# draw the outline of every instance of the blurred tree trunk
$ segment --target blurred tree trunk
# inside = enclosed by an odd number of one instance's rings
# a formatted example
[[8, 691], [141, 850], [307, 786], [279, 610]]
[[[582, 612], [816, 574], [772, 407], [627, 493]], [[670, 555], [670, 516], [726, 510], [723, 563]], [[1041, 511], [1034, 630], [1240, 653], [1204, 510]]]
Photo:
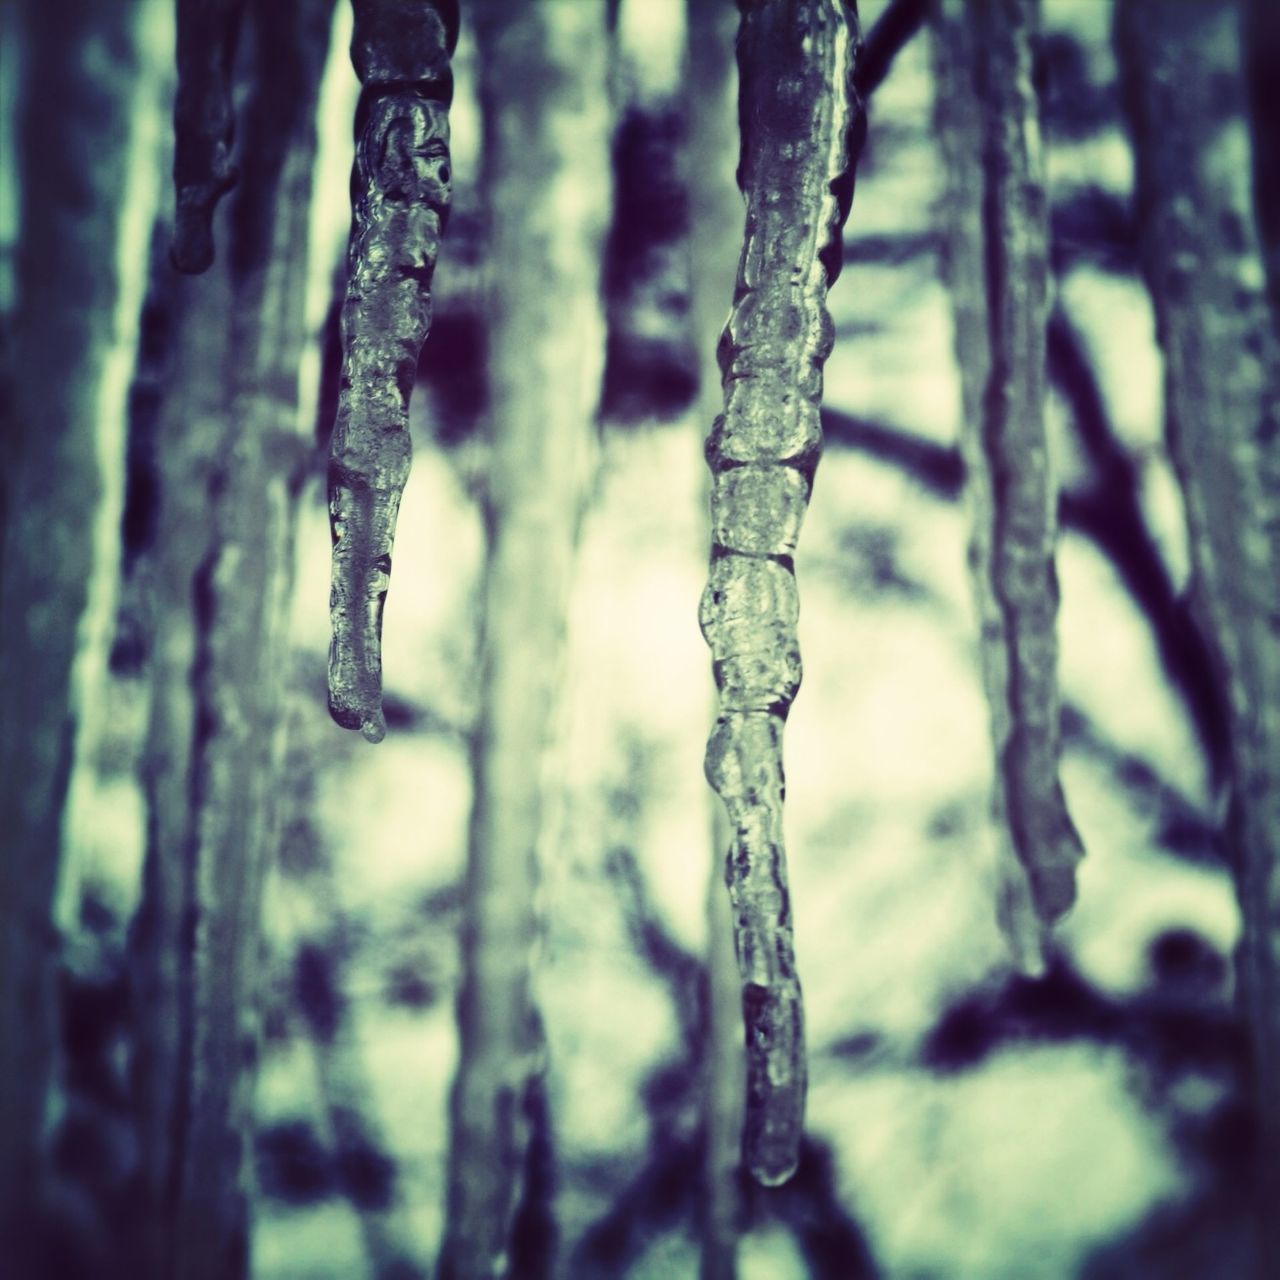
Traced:
[[1035, 0], [935, 0], [935, 112], [946, 172], [945, 272], [950, 290], [963, 400], [962, 442], [971, 522], [970, 556], [994, 752], [992, 809], [1000, 845], [998, 914], [1017, 963], [1030, 972], [1043, 968], [1046, 929], [1075, 899], [1074, 868], [1082, 852], [1058, 780], [1057, 585], [1054, 563], [1057, 491], [1050, 467], [1045, 426], [1048, 227], [1035, 93], [1031, 81], [1031, 41], [1039, 10]]
[[[693, 325], [700, 359], [695, 429], [698, 452], [724, 402], [716, 350], [732, 304], [745, 211], [735, 177], [738, 149], [736, 61], [733, 53], [738, 21], [735, 7], [712, 0], [687, 0], [690, 242]], [[729, 900], [725, 885], [725, 858], [732, 842], [727, 817], [718, 797], [708, 790], [708, 827], [711, 853], [707, 891], [707, 932], [708, 1012], [703, 1091], [704, 1141], [701, 1280], [734, 1280], [742, 1213], [740, 1183], [742, 1114], [745, 1098], [745, 1068], [740, 989]], [[708, 721], [715, 717], [715, 690], [708, 684]], [[711, 540], [709, 519], [703, 527], [700, 554]]]
[[1144, 264], [1165, 359], [1165, 413], [1169, 447], [1183, 490], [1192, 554], [1194, 604], [1209, 635], [1229, 705], [1230, 738], [1228, 838], [1242, 916], [1242, 936], [1237, 955], [1237, 992], [1251, 1038], [1260, 1224], [1259, 1276], [1280, 1274], [1280, 934], [1280, 620], [1275, 605], [1280, 558], [1280, 422], [1277, 417], [1277, 354], [1251, 200], [1249, 142], [1242, 88], [1238, 6], [1231, 0], [1210, 0], [1173, 6], [1144, 0], [1123, 0], [1116, 11], [1116, 44], [1136, 161], [1136, 193]]
[[137, 1037], [136, 1092], [140, 1113], [144, 1191], [138, 1275], [235, 1277], [247, 1272], [252, 1088], [257, 1047], [258, 926], [263, 873], [272, 848], [280, 741], [278, 707], [283, 675], [283, 626], [289, 579], [293, 501], [305, 456], [297, 409], [317, 91], [329, 43], [333, 0], [254, 0], [245, 32], [253, 60], [252, 92], [243, 118], [239, 184], [220, 219], [218, 261], [206, 276], [172, 280], [174, 333], [168, 390], [157, 427], [159, 509], [154, 557], [155, 623], [151, 724], [144, 769], [149, 815], [143, 898], [131, 940]]
[[123, 446], [123, 380], [110, 381], [109, 366], [132, 341], [132, 318], [120, 320], [131, 267], [120, 242], [130, 183], [130, 150], [139, 125], [137, 103], [147, 90], [140, 62], [140, 4], [68, 0], [55, 6], [32, 0], [19, 9], [22, 51], [23, 75], [15, 144], [20, 167], [20, 241], [16, 258], [16, 309], [4, 429], [6, 460], [0, 491], [0, 678], [5, 689], [4, 727], [0, 739], [0, 1233], [8, 1249], [21, 1250], [36, 1232], [33, 1211], [41, 1199], [41, 1140], [54, 1051], [56, 934], [51, 917], [69, 772], [79, 710], [73, 690], [73, 670], [84, 642], [87, 612], [101, 560], [99, 531], [118, 509]]
[[544, 755], [559, 698], [567, 597], [593, 444], [593, 423], [600, 383], [603, 330], [599, 296], [600, 248], [608, 203], [604, 7], [575, 0], [546, 0], [535, 5], [476, 7], [493, 271], [490, 317], [492, 455], [486, 504], [489, 544], [485, 591], [481, 716], [473, 748], [474, 791], [463, 937], [463, 980], [458, 1002], [460, 1058], [452, 1095], [447, 1224], [439, 1274], [451, 1278], [503, 1275], [526, 1152], [531, 1085], [543, 1050], [530, 991], [530, 959], [536, 936], [537, 849], [544, 816]]

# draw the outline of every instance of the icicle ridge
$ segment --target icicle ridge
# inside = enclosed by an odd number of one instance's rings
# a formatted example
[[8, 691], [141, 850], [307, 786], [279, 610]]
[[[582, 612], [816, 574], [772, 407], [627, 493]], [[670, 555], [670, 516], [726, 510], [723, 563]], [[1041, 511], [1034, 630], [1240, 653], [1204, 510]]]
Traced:
[[330, 448], [329, 498], [333, 553], [328, 705], [335, 721], [376, 743], [386, 734], [381, 702], [381, 634], [396, 519], [410, 464], [408, 408], [420, 350], [431, 324], [430, 284], [451, 202], [448, 109], [453, 87], [448, 62], [457, 34], [457, 6], [449, 0], [356, 0], [352, 58], [365, 87], [357, 108], [357, 147], [352, 179], [353, 224], [348, 257], [349, 277], [342, 315], [343, 363], [339, 408]]

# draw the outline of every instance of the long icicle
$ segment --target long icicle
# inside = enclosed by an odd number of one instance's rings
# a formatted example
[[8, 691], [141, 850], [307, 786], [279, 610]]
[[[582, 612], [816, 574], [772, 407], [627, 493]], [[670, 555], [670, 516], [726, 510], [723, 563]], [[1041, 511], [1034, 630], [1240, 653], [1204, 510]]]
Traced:
[[134, 1037], [130, 1071], [138, 1146], [134, 1223], [119, 1239], [124, 1274], [218, 1280], [247, 1275], [252, 1208], [252, 1110], [259, 1043], [259, 946], [264, 876], [278, 838], [280, 696], [287, 655], [286, 627], [294, 496], [306, 449], [298, 418], [298, 371], [302, 353], [317, 99], [331, 41], [334, 0], [249, 0], [246, 52], [235, 72], [244, 102], [244, 169], [227, 211], [225, 251], [204, 278], [152, 282], [168, 299], [165, 374], [154, 424], [156, 523], [140, 562], [154, 602], [147, 629], [149, 717], [142, 769], [147, 815], [142, 892], [128, 947]]
[[231, 74], [245, 0], [177, 0], [177, 57], [178, 79], [174, 114], [175, 130], [174, 175], [176, 203], [171, 263], [187, 275], [206, 272], [214, 257], [212, 223], [217, 203], [234, 185], [238, 175], [231, 158], [235, 126]]
[[408, 408], [420, 351], [431, 323], [431, 280], [451, 202], [448, 113], [452, 92], [450, 61], [459, 30], [457, 0], [353, 0], [355, 23], [351, 55], [363, 87], [356, 114], [357, 145], [351, 185], [353, 220], [348, 259], [349, 277], [342, 315], [343, 357], [341, 393], [329, 458], [329, 504], [333, 544], [328, 707], [335, 721], [377, 743], [386, 734], [381, 698], [381, 630], [396, 518], [409, 467]]
[[710, 578], [702, 600], [700, 620], [711, 651], [722, 708], [707, 748], [706, 775], [725, 803], [734, 832], [726, 867], [742, 986], [748, 1073], [743, 1142], [746, 1164], [758, 1182], [775, 1186], [790, 1177], [798, 1161], [806, 1086], [801, 993], [795, 966], [783, 837], [782, 730], [801, 677], [793, 555], [821, 450], [822, 369], [835, 337], [825, 297], [841, 266], [841, 237], [865, 121], [851, 81], [857, 38], [856, 8], [836, 0], [743, 0], [738, 46], [741, 146], [739, 182], [748, 206], [734, 305], [719, 350], [726, 409], [714, 424], [705, 449], [712, 474]]
[[1058, 773], [1059, 747], [1056, 620], [1058, 597], [1054, 560], [1056, 494], [1050, 472], [1044, 415], [1046, 301], [1048, 269], [1046, 204], [1040, 160], [1030, 41], [1038, 7], [1036, 0], [944, 0], [936, 46], [939, 132], [947, 159], [949, 210], [947, 273], [956, 314], [956, 339], [964, 399], [963, 447], [968, 468], [972, 517], [971, 553], [995, 759], [993, 804], [1002, 846], [998, 915], [1018, 964], [1030, 973], [1042, 970], [1048, 927], [1068, 910], [1075, 898], [1075, 869], [1084, 851], [1065, 804]]

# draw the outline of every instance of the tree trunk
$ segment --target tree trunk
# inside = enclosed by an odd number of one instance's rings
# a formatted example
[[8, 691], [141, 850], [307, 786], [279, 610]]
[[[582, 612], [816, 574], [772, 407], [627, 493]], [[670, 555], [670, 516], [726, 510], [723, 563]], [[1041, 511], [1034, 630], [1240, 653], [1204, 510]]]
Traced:
[[1143, 261], [1165, 359], [1165, 414], [1169, 447], [1182, 487], [1192, 551], [1194, 603], [1209, 637], [1229, 704], [1230, 739], [1228, 836], [1242, 917], [1242, 936], [1236, 959], [1237, 992], [1251, 1041], [1260, 1224], [1258, 1276], [1280, 1273], [1280, 928], [1280, 621], [1274, 608], [1280, 549], [1276, 349], [1250, 195], [1249, 143], [1243, 99], [1237, 5], [1226, 0], [1172, 6], [1140, 0], [1124, 0], [1117, 9], [1115, 37], [1134, 148]]
[[54, 1049], [56, 1006], [53, 979], [58, 944], [51, 913], [59, 866], [62, 821], [79, 709], [72, 674], [83, 645], [91, 594], [102, 581], [101, 531], [118, 516], [123, 452], [124, 382], [108, 373], [131, 345], [133, 317], [120, 314], [138, 292], [121, 238], [132, 196], [131, 149], [139, 127], [138, 99], [155, 89], [141, 72], [141, 4], [72, 0], [53, 6], [33, 0], [20, 8], [23, 69], [15, 148], [20, 164], [20, 242], [16, 258], [16, 303], [4, 433], [7, 461], [0, 491], [0, 676], [5, 692], [4, 730], [0, 740], [0, 1035], [0, 1237], [20, 1252], [33, 1241], [42, 1189], [42, 1138]]
[[526, 1106], [543, 1047], [530, 994], [530, 957], [536, 935], [537, 850], [544, 809], [543, 759], [558, 698], [570, 577], [593, 445], [593, 420], [600, 382], [603, 327], [599, 297], [599, 254], [607, 210], [604, 9], [578, 0], [547, 0], [528, 6], [485, 5], [478, 13], [486, 182], [490, 200], [492, 433], [480, 723], [473, 749], [474, 791], [463, 937], [463, 980], [458, 1002], [460, 1059], [452, 1095], [447, 1227], [439, 1273], [447, 1278], [503, 1275], [527, 1142]]
[[137, 1033], [136, 1087], [141, 1133], [144, 1191], [138, 1274], [224, 1279], [246, 1274], [248, 1253], [252, 1088], [257, 1047], [258, 926], [263, 877], [274, 834], [284, 622], [290, 570], [292, 509], [307, 440], [297, 421], [297, 378], [301, 351], [316, 98], [330, 37], [332, 0], [255, 0], [247, 17], [255, 75], [242, 129], [245, 145], [240, 179], [219, 230], [223, 249], [213, 270], [200, 278], [174, 280], [173, 363], [157, 436], [160, 506], [155, 557], [156, 629], [152, 671], [153, 703], [145, 771], [149, 817], [143, 898], [131, 941]]

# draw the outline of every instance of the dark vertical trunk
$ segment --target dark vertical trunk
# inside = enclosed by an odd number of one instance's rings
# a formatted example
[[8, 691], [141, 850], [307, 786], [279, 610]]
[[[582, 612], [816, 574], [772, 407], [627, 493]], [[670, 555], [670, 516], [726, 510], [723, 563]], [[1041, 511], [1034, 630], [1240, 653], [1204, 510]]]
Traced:
[[[714, 0], [687, 0], [690, 250], [693, 325], [700, 361], [696, 424], [699, 444], [724, 402], [715, 350], [733, 299], [737, 257], [746, 212], [734, 176], [738, 144], [736, 109], [737, 83], [733, 49], [738, 19], [733, 7]], [[701, 1280], [734, 1280], [743, 1208], [740, 1188], [742, 1111], [745, 1097], [745, 1071], [741, 1003], [730, 908], [724, 888], [725, 856], [732, 837], [719, 799], [708, 792], [710, 853], [707, 901], [708, 1020], [703, 1089], [704, 1160], [702, 1194]], [[703, 529], [703, 547], [710, 533], [709, 525]]]
[[608, 200], [604, 12], [599, 6], [569, 0], [531, 5], [486, 5], [478, 11], [486, 185], [490, 203], [492, 280], [490, 320], [492, 450], [487, 499], [489, 542], [485, 589], [481, 717], [473, 750], [474, 788], [463, 939], [464, 974], [458, 1004], [460, 1059], [452, 1095], [447, 1224], [440, 1273], [450, 1278], [503, 1275], [528, 1138], [528, 1106], [543, 1047], [531, 998], [529, 965], [536, 934], [537, 851], [545, 805], [544, 756], [558, 699], [568, 593], [592, 452], [603, 333], [599, 294], [600, 246]]
[[1210, 640], [1228, 703], [1230, 738], [1228, 835], [1242, 917], [1242, 936], [1236, 959], [1237, 993], [1250, 1031], [1258, 1171], [1259, 1277], [1280, 1273], [1280, 928], [1280, 625], [1274, 603], [1280, 560], [1280, 487], [1277, 483], [1276, 348], [1250, 194], [1249, 142], [1242, 89], [1238, 6], [1226, 0], [1172, 6], [1143, 0], [1125, 0], [1117, 8], [1115, 36], [1136, 161], [1136, 190], [1143, 258], [1165, 361], [1165, 413], [1169, 447], [1182, 487], [1192, 551], [1194, 605]]
[[76, 724], [73, 676], [95, 564], [97, 520], [123, 445], [122, 406], [104, 400], [104, 374], [117, 332], [122, 273], [121, 236], [138, 70], [138, 4], [73, 0], [53, 6], [33, 0], [19, 8], [24, 69], [15, 143], [20, 169], [20, 241], [16, 257], [16, 304], [4, 428], [5, 474], [0, 483], [0, 679], [5, 690], [0, 753], [0, 1104], [0, 1237], [19, 1250], [35, 1233], [32, 1211], [40, 1198], [40, 1147], [54, 1045], [56, 939], [50, 912], [59, 866], [62, 820]]
[[1054, 564], [1056, 489], [1050, 469], [1044, 416], [1048, 266], [1048, 230], [1035, 94], [1031, 81], [1031, 39], [1039, 8], [1033, 0], [943, 0], [938, 6], [936, 53], [937, 117], [947, 173], [946, 273], [953, 301], [964, 420], [962, 435], [972, 521], [970, 550], [995, 757], [993, 808], [1001, 848], [999, 915], [1018, 963], [1033, 972], [1042, 966], [1046, 930], [1075, 900], [1075, 867], [1083, 851], [1066, 807], [1058, 774], [1059, 746], [1056, 621], [1058, 594]]
[[247, 1272], [252, 1088], [257, 1046], [258, 928], [262, 881], [275, 827], [274, 796], [280, 741], [278, 721], [293, 504], [306, 440], [297, 423], [297, 376], [301, 348], [316, 96], [330, 37], [332, 0], [255, 0], [246, 16], [254, 75], [243, 127], [245, 160], [237, 189], [219, 226], [224, 247], [214, 270], [196, 279], [173, 281], [173, 352], [168, 391], [157, 428], [159, 508], [153, 577], [156, 596], [152, 716], [145, 769], [149, 817], [143, 898], [132, 940], [137, 1048], [136, 1079], [142, 1146], [145, 1215], [139, 1225], [139, 1274], [231, 1278]]

